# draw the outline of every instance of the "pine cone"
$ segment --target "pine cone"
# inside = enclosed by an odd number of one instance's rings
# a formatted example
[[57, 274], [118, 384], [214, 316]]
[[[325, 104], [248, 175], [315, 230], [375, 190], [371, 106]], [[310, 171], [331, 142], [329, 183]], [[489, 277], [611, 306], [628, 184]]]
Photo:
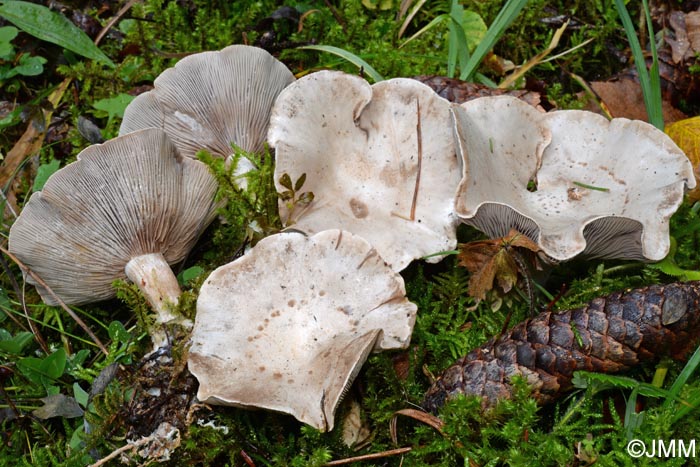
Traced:
[[510, 383], [513, 376], [523, 376], [531, 386], [533, 396], [542, 404], [549, 402], [571, 387], [572, 374], [577, 370], [611, 373], [627, 370], [643, 361], [654, 360], [666, 354], [681, 360], [695, 347], [700, 329], [700, 281], [648, 286], [595, 299], [583, 307], [560, 312], [544, 312], [533, 318], [520, 323], [496, 340], [492, 339], [446, 369], [427, 392], [422, 406], [434, 413], [449, 398], [457, 394], [478, 395], [484, 397], [484, 407], [492, 406], [497, 400], [511, 397], [513, 388]]

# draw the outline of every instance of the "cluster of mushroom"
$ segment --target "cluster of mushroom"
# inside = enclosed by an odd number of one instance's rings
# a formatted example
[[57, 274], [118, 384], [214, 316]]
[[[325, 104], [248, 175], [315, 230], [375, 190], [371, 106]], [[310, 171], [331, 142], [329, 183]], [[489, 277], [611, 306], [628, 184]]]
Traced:
[[[192, 158], [201, 148], [228, 159], [233, 145], [250, 152], [261, 151], [266, 140], [276, 150], [275, 180], [281, 193], [283, 173], [295, 180], [306, 174], [305, 189], [315, 196], [303, 210], [292, 213], [281, 200], [280, 213], [295, 229], [265, 238], [241, 258], [214, 271], [201, 287], [187, 365], [200, 382], [200, 401], [245, 407], [261, 407], [287, 413], [322, 430], [332, 430], [335, 407], [371, 351], [408, 347], [417, 309], [406, 297], [400, 271], [417, 258], [456, 247], [456, 225], [465, 221], [492, 236], [504, 236], [512, 227], [531, 237], [552, 259], [563, 260], [580, 253], [606, 257], [661, 259], [668, 250], [668, 218], [681, 202], [685, 188], [695, 184], [689, 161], [670, 139], [649, 125], [619, 118], [610, 122], [592, 113], [572, 111], [542, 113], [512, 97], [481, 98], [461, 105], [452, 104], [418, 81], [398, 78], [370, 85], [360, 77], [329, 71], [316, 72], [296, 80], [285, 66], [260, 49], [233, 45], [221, 51], [192, 55], [158, 77], [153, 90], [138, 97], [127, 107], [119, 138], [81, 152], [80, 159], [52, 176], [41, 193], [34, 194], [10, 232], [10, 249], [44, 278], [47, 284], [68, 304], [111, 297], [111, 281], [125, 275], [142, 288], [164, 323], [178, 321], [172, 310], [180, 291], [176, 281], [154, 287], [173, 263], [181, 261], [213, 216], [215, 184], [204, 166]], [[253, 164], [240, 158], [237, 173], [244, 174]], [[39, 288], [47, 304], [54, 301]]]
[[[181, 292], [176, 278], [169, 265], [182, 261], [215, 215], [216, 181], [205, 165], [194, 159], [198, 149], [208, 149], [224, 158], [230, 153], [232, 142], [254, 151], [262, 147], [272, 102], [280, 91], [295, 78], [286, 67], [262, 50], [243, 46], [233, 46], [218, 52], [209, 52], [186, 58], [156, 80], [155, 90], [140, 96], [128, 107], [119, 137], [102, 144], [89, 147], [79, 154], [76, 161], [50, 176], [41, 192], [34, 193], [10, 231], [9, 249], [45, 281], [52, 293], [35, 283], [45, 303], [57, 304], [54, 294], [67, 304], [81, 304], [114, 297], [113, 280], [128, 278], [139, 287], [156, 313], [156, 327], [151, 333], [156, 348], [167, 343], [167, 325], [177, 324], [191, 329], [191, 324], [176, 314], [175, 309]], [[229, 73], [235, 73], [236, 80], [225, 81]]]
[[316, 196], [304, 213], [294, 220], [295, 227], [311, 233], [339, 225], [368, 239], [397, 271], [414, 259], [455, 246], [454, 226], [460, 221], [474, 226], [493, 238], [505, 236], [512, 228], [532, 239], [552, 261], [564, 261], [582, 253], [590, 257], [648, 260], [661, 260], [669, 251], [668, 220], [682, 202], [685, 188], [696, 186], [689, 160], [668, 136], [647, 123], [620, 118], [610, 121], [593, 112], [566, 110], [546, 113], [512, 96], [481, 97], [459, 105], [446, 102], [426, 86], [401, 78], [369, 85], [363, 79], [335, 72], [318, 72], [302, 78], [281, 92], [273, 110], [268, 139], [277, 152], [276, 175], [308, 173], [307, 186]]

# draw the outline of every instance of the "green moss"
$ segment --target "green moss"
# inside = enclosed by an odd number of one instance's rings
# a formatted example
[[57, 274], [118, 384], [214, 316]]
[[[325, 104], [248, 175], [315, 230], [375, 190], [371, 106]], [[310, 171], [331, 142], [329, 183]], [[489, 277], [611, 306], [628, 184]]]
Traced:
[[[419, 310], [410, 349], [371, 355], [345, 399], [360, 403], [362, 421], [370, 432], [367, 445], [357, 451], [344, 445], [341, 434], [349, 403], [340, 404], [333, 433], [321, 433], [281, 414], [221, 407], [198, 409], [192, 423], [182, 425], [181, 446], [165, 465], [242, 466], [250, 461], [259, 466], [321, 466], [327, 461], [395, 448], [389, 430], [397, 410], [419, 406], [432, 378], [459, 357], [501, 332], [510, 315], [510, 326], [529, 316], [529, 304], [517, 290], [503, 297], [493, 295], [477, 305], [466, 293], [470, 275], [451, 257], [437, 265], [415, 264], [403, 272], [408, 294]], [[64, 372], [55, 384], [65, 396], [72, 396], [75, 382], [85, 390], [111, 363], [121, 363], [122, 371], [95, 400], [84, 418], [41, 421], [28, 415], [47, 391], [15, 371], [17, 359], [44, 354], [33, 340], [17, 355], [0, 351], [0, 364], [13, 372], [2, 381], [8, 395], [23, 410], [23, 419], [4, 420], [0, 464], [61, 466], [85, 465], [124, 445], [134, 422], [135, 394], [144, 380], [137, 368], [148, 349], [147, 329], [152, 325], [152, 314], [136, 287], [119, 281], [115, 286], [120, 299], [76, 309], [109, 348], [110, 357], [103, 357], [78, 326], [57, 307], [44, 306], [32, 288], [22, 291], [20, 270], [10, 265], [0, 277], [0, 307], [19, 319], [17, 324], [0, 313], [0, 325], [13, 337], [27, 327], [22, 297], [34, 324], [51, 348], [69, 348], [69, 360], [87, 350], [89, 357]], [[597, 465], [636, 465], [624, 451], [630, 435], [644, 440], [681, 438], [700, 432], [700, 422], [694, 412], [676, 421], [661, 400], [646, 398], [641, 423], [635, 428], [624, 416], [630, 389], [579, 390], [556, 404], [538, 409], [523, 381], [516, 381], [515, 398], [483, 413], [479, 399], [458, 396], [442, 408], [443, 433], [403, 416], [396, 421], [399, 444], [413, 449], [401, 456], [363, 462], [363, 466], [572, 465], [594, 460]], [[93, 103], [148, 83], [187, 53], [219, 49], [233, 43], [255, 44], [269, 27], [255, 27], [278, 8], [278, 1], [224, 2], [147, 0], [136, 4], [118, 26], [124, 38], [107, 37], [101, 46], [118, 64], [114, 71], [87, 61], [59, 66], [57, 80], [68, 77], [75, 80], [60, 109], [71, 123], [81, 115], [93, 116], [103, 128], [108, 120], [94, 114]], [[301, 26], [275, 22], [273, 48], [298, 76], [325, 67], [359, 73], [353, 65], [328, 54], [294, 48], [312, 42], [340, 47], [364, 58], [385, 77], [446, 73], [446, 27], [436, 27], [404, 47], [398, 45], [449, 7], [449, 2], [427, 1], [400, 39], [395, 9], [370, 11], [358, 1], [333, 1], [337, 18], [324, 2], [314, 0], [295, 5], [304, 18]], [[568, 71], [589, 80], [607, 77], [624, 67], [607, 48], [625, 48], [612, 1], [572, 2], [533, 0], [498, 44], [495, 53], [520, 65], [547, 46], [555, 29], [539, 20], [557, 14], [573, 14], [583, 27], [564, 35], [557, 53], [594, 38], [592, 43], [549, 64], [538, 65], [528, 76], [551, 83], [547, 95], [561, 107], [578, 107], [578, 86], [567, 78]], [[233, 171], [221, 160], [200, 154], [220, 184], [218, 217], [181, 268], [198, 267], [204, 272], [184, 289], [177, 311], [193, 319], [199, 287], [211, 270], [234, 259], [244, 248], [281, 229], [273, 178], [274, 161], [271, 153], [258, 156], [243, 153], [259, 167], [248, 176], [248, 191], [237, 187]], [[551, 309], [571, 308], [616, 290], [673, 280], [641, 262], [578, 260], [551, 267], [542, 286], [553, 297], [565, 291]], [[700, 270], [698, 210], [684, 204], [671, 221], [671, 232], [677, 241], [676, 262], [685, 269]], [[195, 389], [185, 370], [186, 338], [175, 342], [172, 367], [155, 376], [168, 376], [169, 387]], [[503, 2], [465, 1], [464, 8], [478, 12], [489, 25]], [[695, 401], [700, 382], [690, 378], [680, 397]], [[640, 381], [650, 382], [653, 368], [645, 365], [627, 375]], [[74, 155], [88, 144], [73, 130], [68, 136]], [[680, 374], [683, 365], [671, 364], [666, 387]], [[103, 131], [105, 136], [116, 136], [120, 119], [116, 118]], [[478, 238], [477, 231], [461, 228], [460, 241]], [[81, 446], [78, 434], [86, 420], [92, 429]], [[43, 148], [42, 163], [57, 157], [52, 148]], [[544, 309], [550, 300], [539, 294], [536, 310]], [[501, 78], [484, 68], [483, 72], [497, 80]], [[30, 193], [28, 180], [20, 193]]]

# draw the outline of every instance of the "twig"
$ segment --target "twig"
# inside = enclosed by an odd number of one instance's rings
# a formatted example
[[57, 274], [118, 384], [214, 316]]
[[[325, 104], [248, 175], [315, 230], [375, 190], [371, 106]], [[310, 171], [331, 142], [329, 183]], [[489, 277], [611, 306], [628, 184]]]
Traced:
[[421, 120], [420, 103], [418, 99], [416, 100], [417, 112], [417, 121], [416, 125], [417, 139], [417, 171], [414, 191], [410, 214], [410, 220], [415, 222], [415, 216], [418, 193], [419, 189], [422, 166], [422, 135]]
[[121, 18], [138, 0], [130, 0], [117, 12], [115, 16], [111, 18], [97, 36], [94, 41], [95, 45], [98, 45], [105, 35]]
[[51, 288], [47, 285], [45, 281], [34, 272], [14, 255], [2, 246], [0, 246], [0, 251], [6, 255], [22, 269], [22, 271], [32, 277], [36, 282], [38, 284], [46, 290], [49, 294], [71, 317], [90, 337], [105, 355], [109, 354], [107, 349], [99, 339], [73, 310], [69, 308], [61, 298], [57, 296]]
[[398, 455], [406, 453], [411, 451], [413, 447], [404, 447], [390, 450], [377, 453], [373, 453], [349, 458], [332, 461], [323, 465], [325, 466], [333, 466], [350, 464], [351, 463], [377, 459]]
[[568, 54], [574, 52], [574, 51], [587, 45], [595, 40], [595, 38], [590, 38], [573, 47], [553, 56], [541, 61], [540, 63], [547, 63], [563, 57]]
[[336, 8], [331, 4], [329, 0], [324, 0], [324, 2], [329, 9], [336, 20], [341, 26], [343, 32], [347, 34], [347, 29], [346, 24], [342, 17], [338, 12]]
[[24, 315], [26, 319], [30, 329], [35, 339], [39, 344], [43, 351], [48, 355], [51, 353], [47, 344], [40, 331], [35, 327], [33, 322], [29, 315], [25, 299], [25, 291], [23, 287], [20, 297], [20, 301]]
[[17, 218], [17, 214], [12, 204], [8, 198], [5, 194], [3, 190], [0, 190], [0, 196], [4, 202], [4, 206], [14, 218]]
[[129, 442], [125, 445], [113, 451], [105, 457], [92, 464], [88, 467], [99, 467], [105, 464], [116, 457], [125, 452], [136, 449], [154, 440], [156, 436], [155, 433], [147, 437], [142, 438], [134, 442]]

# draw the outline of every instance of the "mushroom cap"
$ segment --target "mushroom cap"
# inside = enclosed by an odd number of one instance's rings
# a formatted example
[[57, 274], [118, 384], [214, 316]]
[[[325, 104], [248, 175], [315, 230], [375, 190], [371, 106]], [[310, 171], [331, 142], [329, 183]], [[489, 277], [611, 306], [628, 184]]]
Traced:
[[302, 421], [322, 430], [332, 430], [333, 415], [338, 402], [372, 350], [404, 348], [408, 346], [416, 315], [416, 306], [406, 299], [403, 278], [391, 270], [367, 241], [349, 232], [328, 230], [309, 237], [297, 232], [280, 233], [263, 239], [244, 256], [215, 270], [206, 280], [200, 291], [188, 363], [190, 370], [200, 381], [198, 398], [205, 403], [264, 408], [290, 414]]
[[232, 45], [221, 50], [193, 54], [181, 60], [172, 68], [166, 70], [154, 81], [154, 89], [140, 95], [127, 106], [120, 129], [120, 135], [148, 127], [161, 128], [167, 133], [184, 156], [195, 158], [198, 151], [204, 149], [215, 155], [225, 158], [232, 153], [231, 143], [248, 152], [259, 152], [263, 150], [272, 105], [279, 92], [295, 79], [287, 67], [263, 49], [242, 45]]
[[[313, 192], [314, 199], [293, 222], [296, 228], [312, 233], [332, 228], [348, 230], [367, 239], [396, 271], [402, 270], [414, 259], [439, 251], [455, 248], [457, 219], [454, 210], [454, 193], [460, 178], [460, 163], [456, 155], [451, 127], [450, 104], [425, 85], [411, 79], [398, 78], [370, 85], [360, 77], [333, 71], [321, 71], [303, 77], [284, 90], [276, 101], [271, 118], [268, 141], [276, 151], [275, 181], [279, 192], [285, 190], [279, 182], [280, 175], [288, 173], [294, 181], [303, 174], [308, 174], [302, 190]], [[290, 213], [282, 199], [279, 207], [284, 220]]]
[[[205, 164], [180, 156], [163, 130], [149, 129], [132, 133], [83, 150], [74, 162], [54, 173], [47, 181], [42, 191], [33, 194], [10, 230], [9, 250], [38, 274], [65, 303], [80, 304], [114, 297], [112, 282], [116, 279], [126, 279], [125, 267], [131, 258], [148, 253], [161, 253], [170, 265], [183, 260], [204, 228], [214, 217], [216, 182]], [[56, 304], [55, 300], [38, 284], [37, 288], [46, 304]]]
[[[453, 108], [459, 151], [464, 161], [464, 175], [459, 187], [455, 205], [457, 214], [468, 224], [473, 225], [492, 237], [504, 236], [513, 228], [535, 240], [547, 255], [557, 260], [565, 260], [581, 253], [595, 257], [658, 260], [663, 258], [669, 251], [669, 219], [683, 200], [684, 189], [695, 185], [691, 163], [667, 135], [645, 122], [617, 118], [610, 121], [592, 112], [567, 110], [544, 113], [513, 97], [500, 96], [476, 99]], [[536, 182], [536, 191], [529, 191], [527, 187], [530, 181]]]

